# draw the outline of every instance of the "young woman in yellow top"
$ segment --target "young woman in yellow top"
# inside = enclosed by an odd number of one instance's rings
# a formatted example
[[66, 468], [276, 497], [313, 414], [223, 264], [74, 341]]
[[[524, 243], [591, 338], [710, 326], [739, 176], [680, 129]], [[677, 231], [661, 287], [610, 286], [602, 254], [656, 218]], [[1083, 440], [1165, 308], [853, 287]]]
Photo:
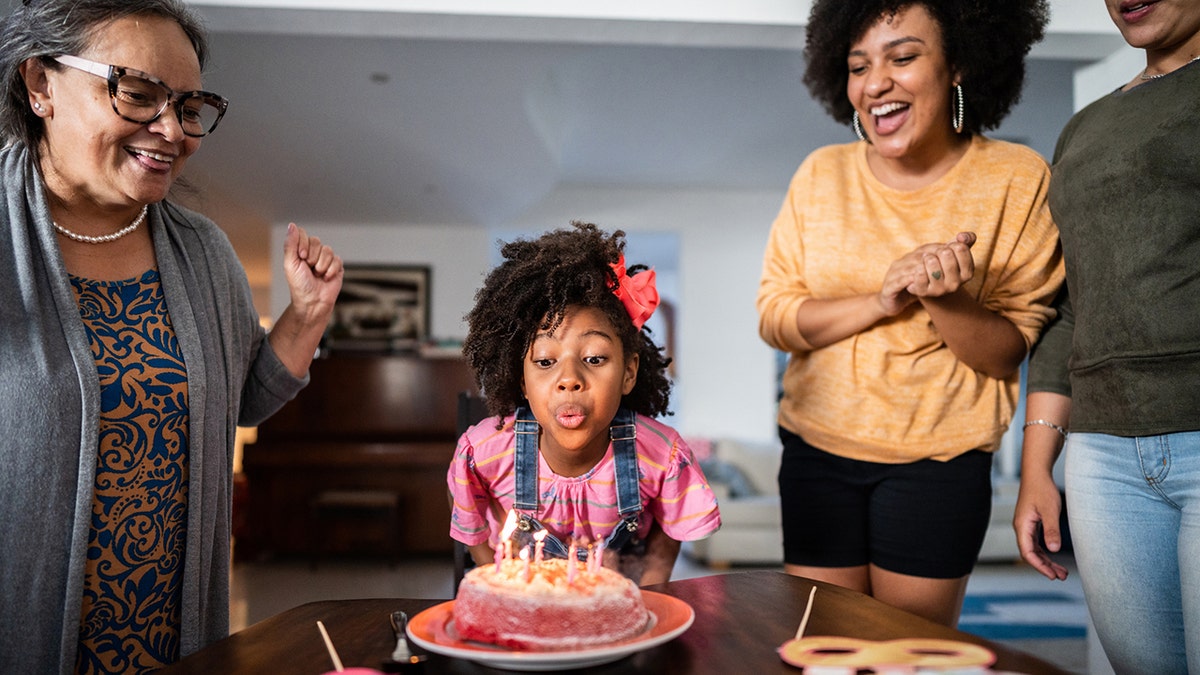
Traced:
[[1023, 146], [987, 139], [978, 132], [997, 126], [1020, 95], [1026, 51], [1042, 34], [1048, 16], [1045, 2], [866, 2], [816, 0], [808, 28], [806, 84], [837, 120], [851, 123], [861, 141], [819, 149], [806, 159], [794, 177], [767, 244], [758, 302], [762, 338], [790, 355], [778, 417], [784, 449], [780, 478], [786, 571], [839, 584], [941, 623], [954, 626], [989, 521], [991, 458], [1016, 409], [1020, 363], [1052, 313], [1048, 307], [1063, 278], [1057, 235], [1045, 202], [1049, 173], [1044, 159]]

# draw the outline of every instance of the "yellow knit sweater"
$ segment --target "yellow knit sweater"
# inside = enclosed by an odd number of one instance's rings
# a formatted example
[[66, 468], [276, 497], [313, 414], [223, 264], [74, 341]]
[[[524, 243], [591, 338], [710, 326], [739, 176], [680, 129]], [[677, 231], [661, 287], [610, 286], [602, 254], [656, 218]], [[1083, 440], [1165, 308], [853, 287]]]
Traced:
[[866, 143], [827, 146], [811, 154], [796, 172], [769, 237], [757, 302], [762, 338], [774, 347], [792, 353], [784, 378], [778, 423], [817, 447], [837, 455], [875, 462], [898, 463], [930, 458], [944, 461], [972, 449], [995, 450], [1012, 419], [1018, 396], [1019, 375], [996, 381], [958, 361], [939, 335], [927, 312], [917, 302], [899, 315], [824, 348], [811, 349], [795, 326], [798, 307], [809, 298], [835, 298], [878, 292], [890, 263], [924, 243], [951, 241], [959, 231], [974, 231], [979, 239], [972, 248], [976, 275], [964, 288], [985, 307], [1013, 322], [1030, 346], [1054, 312], [1048, 307], [1064, 277], [1057, 233], [1045, 201], [1050, 171], [1042, 158], [1027, 147], [975, 136], [965, 156], [945, 175], [927, 187], [910, 191], [891, 189], [874, 178], [866, 163]]

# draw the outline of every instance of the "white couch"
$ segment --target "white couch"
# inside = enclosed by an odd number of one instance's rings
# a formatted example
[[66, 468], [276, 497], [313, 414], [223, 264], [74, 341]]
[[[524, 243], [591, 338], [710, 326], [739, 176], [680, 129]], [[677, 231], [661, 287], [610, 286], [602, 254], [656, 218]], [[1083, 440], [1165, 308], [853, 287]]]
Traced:
[[701, 464], [717, 497], [723, 523], [721, 529], [706, 539], [688, 543], [684, 549], [686, 554], [713, 567], [725, 567], [737, 564], [769, 565], [783, 563], [781, 520], [777, 478], [782, 450], [778, 445], [746, 442], [729, 439], [712, 441], [711, 454]]

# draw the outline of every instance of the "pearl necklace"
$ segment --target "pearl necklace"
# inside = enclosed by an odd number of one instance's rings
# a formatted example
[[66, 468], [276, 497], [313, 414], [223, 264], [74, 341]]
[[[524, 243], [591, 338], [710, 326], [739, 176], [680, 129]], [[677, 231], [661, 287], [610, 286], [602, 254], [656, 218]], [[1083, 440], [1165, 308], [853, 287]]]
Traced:
[[79, 234], [60, 226], [57, 222], [51, 221], [55, 230], [73, 240], [85, 243], [94, 244], [99, 244], [111, 242], [123, 237], [137, 229], [144, 221], [146, 217], [148, 209], [148, 205], [146, 205], [135, 219], [127, 226], [116, 232], [107, 235], [93, 236]]
[[[1152, 75], [1148, 75], [1145, 68], [1138, 78], [1144, 81], [1152, 80], [1160, 78], [1174, 71], [1165, 72]], [[1200, 56], [1197, 56], [1188, 61], [1184, 66], [1200, 60]]]

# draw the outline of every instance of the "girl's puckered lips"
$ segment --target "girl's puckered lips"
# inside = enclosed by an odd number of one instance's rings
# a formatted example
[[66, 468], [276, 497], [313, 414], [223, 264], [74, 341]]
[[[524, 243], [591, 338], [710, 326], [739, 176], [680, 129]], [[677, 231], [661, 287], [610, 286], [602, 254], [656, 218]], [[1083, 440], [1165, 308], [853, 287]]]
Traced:
[[569, 403], [558, 406], [555, 411], [555, 418], [559, 425], [568, 429], [574, 429], [579, 427], [583, 424], [587, 417], [586, 411], [577, 404]]

